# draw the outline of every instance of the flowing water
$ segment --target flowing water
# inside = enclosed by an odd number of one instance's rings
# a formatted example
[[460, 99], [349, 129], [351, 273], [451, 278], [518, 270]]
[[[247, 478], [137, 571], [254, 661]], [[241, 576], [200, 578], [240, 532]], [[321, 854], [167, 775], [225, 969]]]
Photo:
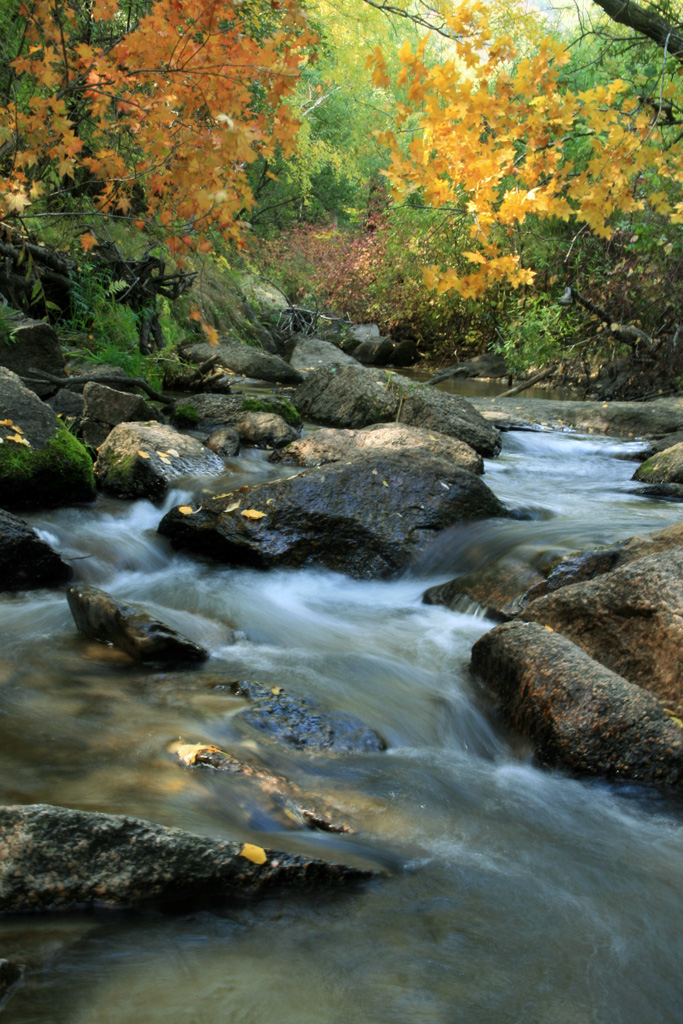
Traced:
[[[5, 595], [0, 602], [0, 803], [41, 802], [139, 816], [203, 833], [374, 867], [379, 876], [354, 891], [312, 898], [290, 897], [238, 907], [226, 905], [0, 918], [0, 954], [28, 965], [24, 981], [4, 1007], [6, 1024], [168, 1024], [259, 1024], [270, 1020], [290, 1024], [654, 1024], [680, 1021], [682, 1001], [683, 817], [680, 803], [640, 787], [581, 780], [534, 767], [529, 750], [501, 729], [490, 702], [467, 671], [471, 644], [493, 624], [482, 617], [421, 604], [426, 587], [512, 553], [531, 562], [543, 554], [569, 552], [664, 526], [681, 517], [681, 506], [637, 496], [631, 482], [635, 444], [569, 434], [516, 432], [506, 435], [502, 456], [487, 464], [486, 481], [521, 517], [456, 528], [442, 533], [398, 581], [363, 583], [321, 570], [261, 573], [214, 565], [173, 552], [155, 532], [163, 510], [143, 501], [131, 504], [100, 498], [93, 509], [67, 509], [31, 517], [41, 534], [72, 559], [78, 578], [145, 605], [213, 652], [204, 669], [164, 674], [134, 666], [125, 656], [77, 635], [61, 590]], [[261, 680], [357, 716], [384, 736], [386, 753], [321, 759], [269, 748], [235, 725], [239, 702], [224, 683], [241, 677]], [[211, 770], [182, 770], [166, 750], [176, 740], [211, 742], [262, 760], [333, 806], [359, 830], [353, 837], [302, 831], [245, 782]], [[232, 463], [233, 482], [263, 478], [274, 470], [254, 454]], [[195, 495], [176, 492], [167, 505]]]

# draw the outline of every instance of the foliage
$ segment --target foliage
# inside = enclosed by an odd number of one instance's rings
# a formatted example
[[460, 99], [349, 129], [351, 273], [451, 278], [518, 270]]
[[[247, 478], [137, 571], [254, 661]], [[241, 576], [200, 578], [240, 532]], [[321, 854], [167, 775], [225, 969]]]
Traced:
[[[237, 217], [253, 204], [245, 168], [260, 154], [291, 151], [297, 124], [283, 100], [294, 87], [300, 67], [315, 39], [296, 0], [275, 0], [267, 6], [256, 0], [137, 0], [24, 0], [18, 8], [24, 31], [16, 41], [8, 101], [0, 128], [0, 146], [4, 161], [0, 177], [0, 210], [4, 216], [21, 213], [42, 197], [49, 205], [65, 193], [87, 199], [99, 215], [132, 217], [140, 228], [159, 230], [173, 252], [197, 246], [210, 248], [209, 231], [214, 229], [228, 237], [238, 237]], [[84, 232], [81, 241], [86, 251], [98, 242], [92, 232]]]
[[279, 415], [289, 424], [296, 427], [301, 426], [301, 416], [293, 404], [285, 398], [279, 398], [247, 397], [243, 400], [242, 407], [244, 411], [273, 413]]

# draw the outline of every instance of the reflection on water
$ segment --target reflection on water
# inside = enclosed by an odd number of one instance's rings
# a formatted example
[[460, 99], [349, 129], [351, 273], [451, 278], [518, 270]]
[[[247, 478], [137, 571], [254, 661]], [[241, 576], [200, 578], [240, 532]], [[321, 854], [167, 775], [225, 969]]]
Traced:
[[[419, 1022], [481, 1024], [629, 1024], [678, 1020], [683, 986], [680, 979], [683, 846], [680, 806], [655, 793], [536, 770], [526, 747], [501, 731], [493, 708], [467, 671], [470, 647], [491, 623], [420, 603], [426, 587], [509, 555], [531, 562], [549, 550], [565, 553], [679, 520], [681, 507], [634, 495], [631, 464], [616, 458], [629, 446], [603, 438], [523, 433], [505, 435], [503, 456], [487, 464], [487, 482], [521, 518], [465, 525], [440, 535], [399, 580], [364, 583], [321, 570], [261, 573], [216, 566], [172, 552], [155, 531], [163, 508], [104, 500], [93, 510], [64, 510], [32, 518], [43, 534], [73, 558], [77, 576], [147, 606], [213, 652], [202, 669], [165, 673], [134, 666], [123, 655], [78, 636], [59, 590], [4, 596], [0, 602], [0, 801], [49, 803], [135, 815], [201, 832], [324, 857], [374, 864], [381, 874], [357, 892], [316, 899], [286, 899], [246, 907], [206, 906], [120, 914], [97, 912], [53, 918], [0, 920], [0, 953], [28, 965], [25, 983], [3, 1010], [7, 1024], [68, 1024], [215, 1020], [256, 1024], [273, 1016], [284, 1024], [361, 1024]], [[384, 736], [389, 750], [332, 760], [277, 749], [239, 725], [241, 702], [226, 683], [249, 677], [305, 695], [332, 709], [353, 713]], [[250, 785], [218, 772], [182, 771], [166, 750], [177, 738], [210, 742], [259, 759], [335, 807], [360, 830], [352, 837], [300, 832], [278, 820]], [[257, 459], [244, 469], [253, 476], [273, 471]]]

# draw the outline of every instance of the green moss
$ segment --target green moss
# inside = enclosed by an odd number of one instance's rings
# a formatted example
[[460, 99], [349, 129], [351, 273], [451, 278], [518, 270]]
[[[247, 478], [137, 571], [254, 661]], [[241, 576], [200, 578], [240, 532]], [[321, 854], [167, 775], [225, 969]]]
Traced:
[[250, 397], [243, 400], [242, 407], [245, 411], [274, 413], [281, 416], [289, 425], [297, 427], [301, 424], [301, 417], [298, 411], [289, 400], [284, 398], [276, 399]]
[[59, 427], [56, 434], [44, 447], [35, 449], [6, 442], [0, 446], [0, 506], [11, 508], [64, 505], [74, 502], [93, 500], [95, 494], [95, 484], [92, 461], [85, 448], [65, 427]]
[[199, 416], [198, 411], [195, 405], [191, 403], [187, 403], [176, 407], [174, 414], [175, 420], [178, 426], [185, 427], [195, 427], [199, 420]]

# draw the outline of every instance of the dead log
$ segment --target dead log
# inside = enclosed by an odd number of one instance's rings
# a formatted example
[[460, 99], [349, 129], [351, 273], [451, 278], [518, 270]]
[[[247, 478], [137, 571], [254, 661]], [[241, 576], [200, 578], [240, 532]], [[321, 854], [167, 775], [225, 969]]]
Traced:
[[533, 376], [495, 397], [498, 398], [511, 397], [522, 392], [539, 383], [543, 380], [551, 376], [557, 369], [557, 364], [553, 364]]
[[31, 376], [21, 377], [27, 383], [38, 381], [42, 383], [54, 383], [63, 388], [76, 387], [92, 382], [115, 387], [122, 384], [133, 385], [142, 390], [155, 401], [167, 403], [173, 400], [168, 396], [154, 390], [144, 379], [137, 377], [120, 377], [113, 375], [99, 375], [71, 377], [62, 378], [30, 367], [29, 372]]

